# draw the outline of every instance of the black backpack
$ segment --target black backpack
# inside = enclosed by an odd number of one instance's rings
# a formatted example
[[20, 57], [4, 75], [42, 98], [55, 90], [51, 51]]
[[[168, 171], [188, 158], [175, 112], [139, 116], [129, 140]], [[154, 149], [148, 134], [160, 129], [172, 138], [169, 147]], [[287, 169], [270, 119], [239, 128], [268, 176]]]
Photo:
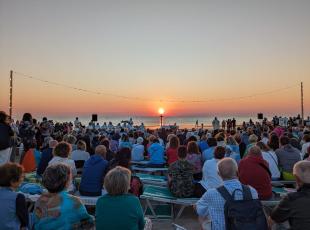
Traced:
[[[268, 228], [266, 219], [261, 202], [257, 199], [253, 199], [249, 186], [242, 185], [243, 192], [239, 189], [234, 190], [231, 196], [224, 186], [217, 188], [217, 190], [226, 201], [224, 207], [226, 230], [267, 230]], [[236, 191], [241, 191], [243, 194], [243, 200], [235, 200], [234, 196]]]

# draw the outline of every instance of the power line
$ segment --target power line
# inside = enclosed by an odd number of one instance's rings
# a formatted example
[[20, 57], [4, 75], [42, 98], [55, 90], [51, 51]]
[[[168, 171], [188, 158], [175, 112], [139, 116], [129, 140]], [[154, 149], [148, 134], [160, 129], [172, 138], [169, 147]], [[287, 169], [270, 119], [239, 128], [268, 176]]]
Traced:
[[76, 87], [69, 85], [52, 81], [46, 80], [36, 77], [19, 72], [14, 71], [15, 74], [29, 79], [61, 87], [63, 87], [74, 90], [82, 92], [94, 94], [99, 95], [104, 95], [129, 100], [143, 101], [156, 102], [179, 103], [202, 103], [213, 102], [230, 101], [246, 99], [255, 97], [259, 96], [268, 95], [287, 90], [299, 86], [299, 84], [296, 84], [285, 87], [272, 90], [259, 93], [257, 93], [249, 95], [236, 97], [219, 98], [215, 98], [196, 100], [185, 100], [179, 99], [181, 100], [167, 99], [157, 99], [159, 100], [149, 98], [133, 97], [115, 94], [103, 92], [101, 91], [95, 91], [87, 89]]

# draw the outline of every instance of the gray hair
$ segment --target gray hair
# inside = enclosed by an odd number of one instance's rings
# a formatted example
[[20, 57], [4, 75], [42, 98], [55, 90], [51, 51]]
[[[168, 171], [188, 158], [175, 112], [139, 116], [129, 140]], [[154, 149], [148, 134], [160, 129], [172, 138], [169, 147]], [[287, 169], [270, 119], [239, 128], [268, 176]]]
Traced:
[[302, 182], [303, 183], [310, 183], [310, 161], [304, 160], [302, 161], [300, 161], [295, 164], [293, 170], [293, 174], [297, 176]]
[[248, 150], [249, 155], [260, 156], [262, 155], [261, 149], [257, 146], [252, 146], [249, 150], [249, 152]]
[[228, 180], [235, 179], [238, 177], [238, 166], [235, 160], [231, 158], [224, 158], [218, 162], [218, 169], [220, 177], [224, 180]]
[[107, 151], [105, 146], [103, 145], [98, 145], [95, 149], [95, 154], [97, 154], [104, 157], [106, 160], [106, 155]]
[[58, 164], [54, 164], [47, 167], [42, 177], [42, 183], [45, 188], [51, 193], [58, 193], [64, 190], [67, 186], [70, 179], [71, 173], [70, 167], [64, 164], [60, 163]]

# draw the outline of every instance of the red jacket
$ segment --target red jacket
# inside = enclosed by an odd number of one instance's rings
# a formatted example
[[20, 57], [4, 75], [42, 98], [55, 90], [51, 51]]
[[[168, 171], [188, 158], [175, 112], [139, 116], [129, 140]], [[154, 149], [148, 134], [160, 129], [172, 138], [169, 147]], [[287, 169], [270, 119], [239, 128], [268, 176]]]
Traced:
[[270, 199], [272, 196], [272, 192], [271, 177], [267, 170], [269, 167], [268, 163], [261, 157], [263, 156], [258, 156], [248, 155], [248, 156], [240, 161], [239, 166], [239, 179], [242, 184], [249, 185], [256, 189], [258, 193], [259, 199], [266, 200], [266, 199]]
[[170, 165], [176, 161], [178, 160], [178, 150], [177, 148], [173, 149], [175, 148], [168, 148], [166, 152], [167, 158], [167, 163]]

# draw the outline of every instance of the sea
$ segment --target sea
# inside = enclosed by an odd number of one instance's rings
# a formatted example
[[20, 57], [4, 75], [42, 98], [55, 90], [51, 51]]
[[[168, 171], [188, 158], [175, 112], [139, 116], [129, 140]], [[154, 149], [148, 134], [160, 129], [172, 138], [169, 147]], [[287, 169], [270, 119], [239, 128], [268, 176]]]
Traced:
[[[128, 121], [131, 117], [135, 125], [141, 125], [142, 122], [145, 126], [145, 127], [154, 129], [160, 127], [160, 116], [107, 116], [98, 114], [98, 122], [101, 126], [105, 122], [112, 122], [114, 126], [123, 121]], [[201, 127], [202, 123], [205, 128], [211, 127], [214, 116], [185, 116], [187, 117], [181, 116], [163, 116], [163, 125], [167, 126], [176, 124], [180, 128], [191, 128], [195, 127], [197, 120], [198, 122], [198, 126]], [[84, 116], [55, 116], [48, 117], [47, 116], [48, 120], [52, 120], [55, 122], [72, 122], [78, 117], [80, 122], [84, 125], [88, 125], [92, 118], [92, 115], [88, 116], [82, 115]], [[235, 118], [237, 125], [241, 125], [244, 121], [248, 122], [251, 118], [253, 122], [258, 121], [257, 116], [219, 116], [217, 117], [220, 121]], [[266, 118], [270, 119], [269, 117]]]

